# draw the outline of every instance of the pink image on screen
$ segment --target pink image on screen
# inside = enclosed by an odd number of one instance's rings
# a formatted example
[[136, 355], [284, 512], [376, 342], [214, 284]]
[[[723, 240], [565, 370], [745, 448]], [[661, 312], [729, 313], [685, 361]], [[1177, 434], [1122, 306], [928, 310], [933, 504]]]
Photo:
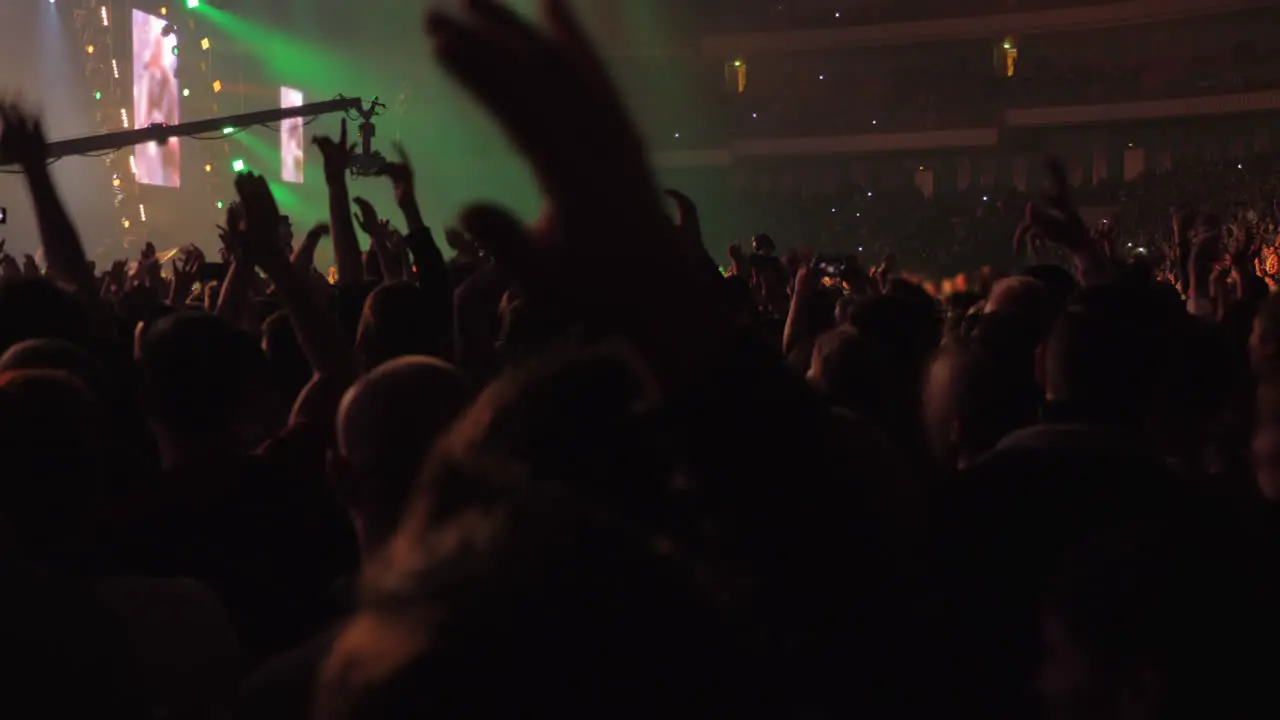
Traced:
[[[305, 150], [303, 118], [284, 119], [281, 126], [282, 167], [281, 174], [283, 181], [291, 183], [304, 183]], [[281, 108], [300, 107], [303, 103], [303, 92], [291, 88], [281, 87]]]
[[[178, 33], [165, 34], [164, 30], [168, 23], [165, 19], [133, 10], [133, 25], [134, 128], [145, 128], [157, 124], [175, 125], [180, 122], [179, 105], [179, 88], [175, 75], [179, 58], [173, 52], [178, 43]], [[157, 185], [175, 188], [180, 187], [180, 154], [178, 138], [173, 138], [165, 142], [139, 144], [134, 150], [137, 178], [139, 184]]]

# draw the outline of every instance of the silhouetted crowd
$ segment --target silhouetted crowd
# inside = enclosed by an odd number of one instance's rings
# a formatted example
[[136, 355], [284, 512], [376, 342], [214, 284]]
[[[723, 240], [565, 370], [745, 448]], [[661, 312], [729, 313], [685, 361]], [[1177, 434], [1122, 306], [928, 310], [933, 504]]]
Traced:
[[[348, 191], [348, 133], [316, 138], [329, 190], [331, 217], [295, 242], [263, 177], [241, 174], [221, 235], [221, 263], [188, 248], [165, 271], [154, 247], [101, 273], [90, 265], [49, 173], [41, 123], [12, 103], [0, 107], [0, 157], [25, 169], [46, 264], [0, 258], [0, 573], [0, 637], [8, 654], [6, 706], [13, 717], [294, 718], [704, 717], [1275, 718], [1280, 628], [1276, 499], [1280, 498], [1280, 302], [1257, 273], [1262, 241], [1227, 208], [1184, 206], [1153, 221], [1169, 241], [1160, 258], [1116, 251], [1113, 232], [1088, 227], [1056, 162], [1012, 229], [1014, 248], [1055, 247], [1070, 265], [1036, 264], [939, 301], [903, 276], [898, 262], [780, 251], [767, 235], [732, 249], [727, 275], [706, 250], [695, 201], [656, 186], [642, 141], [581, 28], [561, 0], [548, 1], [544, 30], [485, 0], [452, 15], [429, 13], [424, 26], [436, 58], [498, 121], [539, 178], [547, 199], [541, 220], [526, 225], [494, 205], [475, 204], [445, 236], [447, 260], [421, 213], [404, 151], [381, 171], [398, 200], [394, 223]], [[332, 279], [315, 270], [313, 253], [328, 238], [336, 261]]]

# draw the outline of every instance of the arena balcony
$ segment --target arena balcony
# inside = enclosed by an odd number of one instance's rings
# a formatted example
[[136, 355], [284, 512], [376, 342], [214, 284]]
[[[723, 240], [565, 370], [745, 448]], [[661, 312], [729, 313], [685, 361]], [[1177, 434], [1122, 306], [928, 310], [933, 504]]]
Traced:
[[760, 18], [763, 22], [750, 31], [703, 32], [699, 50], [707, 57], [727, 57], [767, 53], [808, 52], [833, 49], [976, 40], [999, 35], [1025, 36], [1095, 29], [1129, 27], [1182, 20], [1192, 20], [1276, 6], [1278, 0], [1131, 0], [1059, 3], [1054, 0], [1026, 4], [992, 1], [992, 12], [971, 9], [972, 3], [945, 3], [964, 10], [960, 15], [934, 16], [902, 10], [901, 20], [846, 24], [831, 11], [831, 16], [821, 25], [796, 29], [793, 22], [781, 23]]

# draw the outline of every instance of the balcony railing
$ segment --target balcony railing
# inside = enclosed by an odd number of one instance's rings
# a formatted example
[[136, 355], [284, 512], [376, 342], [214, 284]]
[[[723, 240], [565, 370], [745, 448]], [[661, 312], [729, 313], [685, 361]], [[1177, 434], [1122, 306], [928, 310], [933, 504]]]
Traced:
[[1005, 35], [1029, 35], [1108, 27], [1119, 27], [1206, 16], [1277, 5], [1277, 0], [1131, 0], [1127, 1], [1048, 10], [888, 23], [883, 24], [804, 30], [772, 31], [711, 35], [702, 40], [701, 51], [706, 57], [727, 58], [756, 54], [819, 51], [833, 49], [996, 38]]

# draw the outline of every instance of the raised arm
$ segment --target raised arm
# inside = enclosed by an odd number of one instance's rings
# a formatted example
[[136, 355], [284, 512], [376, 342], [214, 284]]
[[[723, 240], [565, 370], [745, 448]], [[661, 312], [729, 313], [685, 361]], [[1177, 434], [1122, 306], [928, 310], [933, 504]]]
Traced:
[[783, 354], [788, 357], [795, 351], [807, 347], [811, 349], [815, 340], [809, 325], [810, 306], [814, 295], [817, 291], [820, 279], [819, 275], [812, 266], [812, 257], [800, 264], [796, 274], [790, 305], [783, 335]]
[[291, 260], [276, 239], [279, 217], [278, 207], [266, 182], [260, 175], [244, 174], [237, 178], [236, 189], [245, 207], [245, 256], [264, 272], [274, 285], [289, 315], [303, 352], [316, 374], [312, 382], [301, 394], [294, 409], [293, 421], [332, 422], [341, 394], [351, 379], [352, 361], [350, 352], [344, 347], [334, 323], [319, 304], [308, 287], [306, 279], [294, 270]]
[[317, 223], [308, 233], [296, 249], [291, 259], [292, 264], [296, 270], [305, 276], [309, 276], [314, 270], [315, 254], [322, 239], [331, 235], [330, 225], [326, 223]]
[[48, 271], [53, 278], [69, 286], [77, 293], [88, 299], [98, 300], [100, 295], [89, 266], [78, 234], [60, 198], [47, 167], [47, 145], [40, 121], [14, 104], [2, 104], [0, 108], [0, 119], [3, 123], [3, 133], [0, 137], [0, 157], [18, 163], [25, 173], [29, 190], [34, 204]]
[[392, 248], [391, 243], [392, 231], [389, 221], [380, 218], [376, 210], [369, 201], [361, 197], [356, 197], [352, 200], [357, 209], [354, 218], [357, 226], [369, 236], [371, 251], [376, 255], [384, 283], [398, 282], [404, 278], [404, 269], [399, 266], [399, 256]]
[[244, 227], [244, 212], [240, 202], [231, 202], [227, 208], [226, 225], [218, 227], [220, 240], [224, 248], [224, 260], [228, 265], [228, 271], [221, 286], [215, 314], [238, 327], [244, 327], [247, 314], [247, 309], [252, 287], [252, 277], [254, 270], [251, 262], [245, 258]]
[[404, 241], [412, 255], [417, 271], [417, 282], [439, 302], [448, 303], [453, 290], [450, 284], [447, 266], [442, 252], [434, 240], [431, 230], [425, 223], [416, 194], [415, 177], [413, 167], [402, 145], [397, 144], [395, 148], [398, 158], [397, 162], [388, 162], [379, 172], [380, 176], [388, 178], [392, 183], [397, 204], [405, 219], [407, 231]]
[[323, 156], [325, 173], [329, 194], [330, 223], [339, 285], [347, 286], [356, 285], [363, 281], [363, 267], [361, 253], [350, 208], [351, 204], [346, 174], [350, 167], [350, 160], [354, 151], [354, 144], [348, 144], [348, 124], [343, 118], [338, 141], [326, 136], [317, 136], [313, 141]]

